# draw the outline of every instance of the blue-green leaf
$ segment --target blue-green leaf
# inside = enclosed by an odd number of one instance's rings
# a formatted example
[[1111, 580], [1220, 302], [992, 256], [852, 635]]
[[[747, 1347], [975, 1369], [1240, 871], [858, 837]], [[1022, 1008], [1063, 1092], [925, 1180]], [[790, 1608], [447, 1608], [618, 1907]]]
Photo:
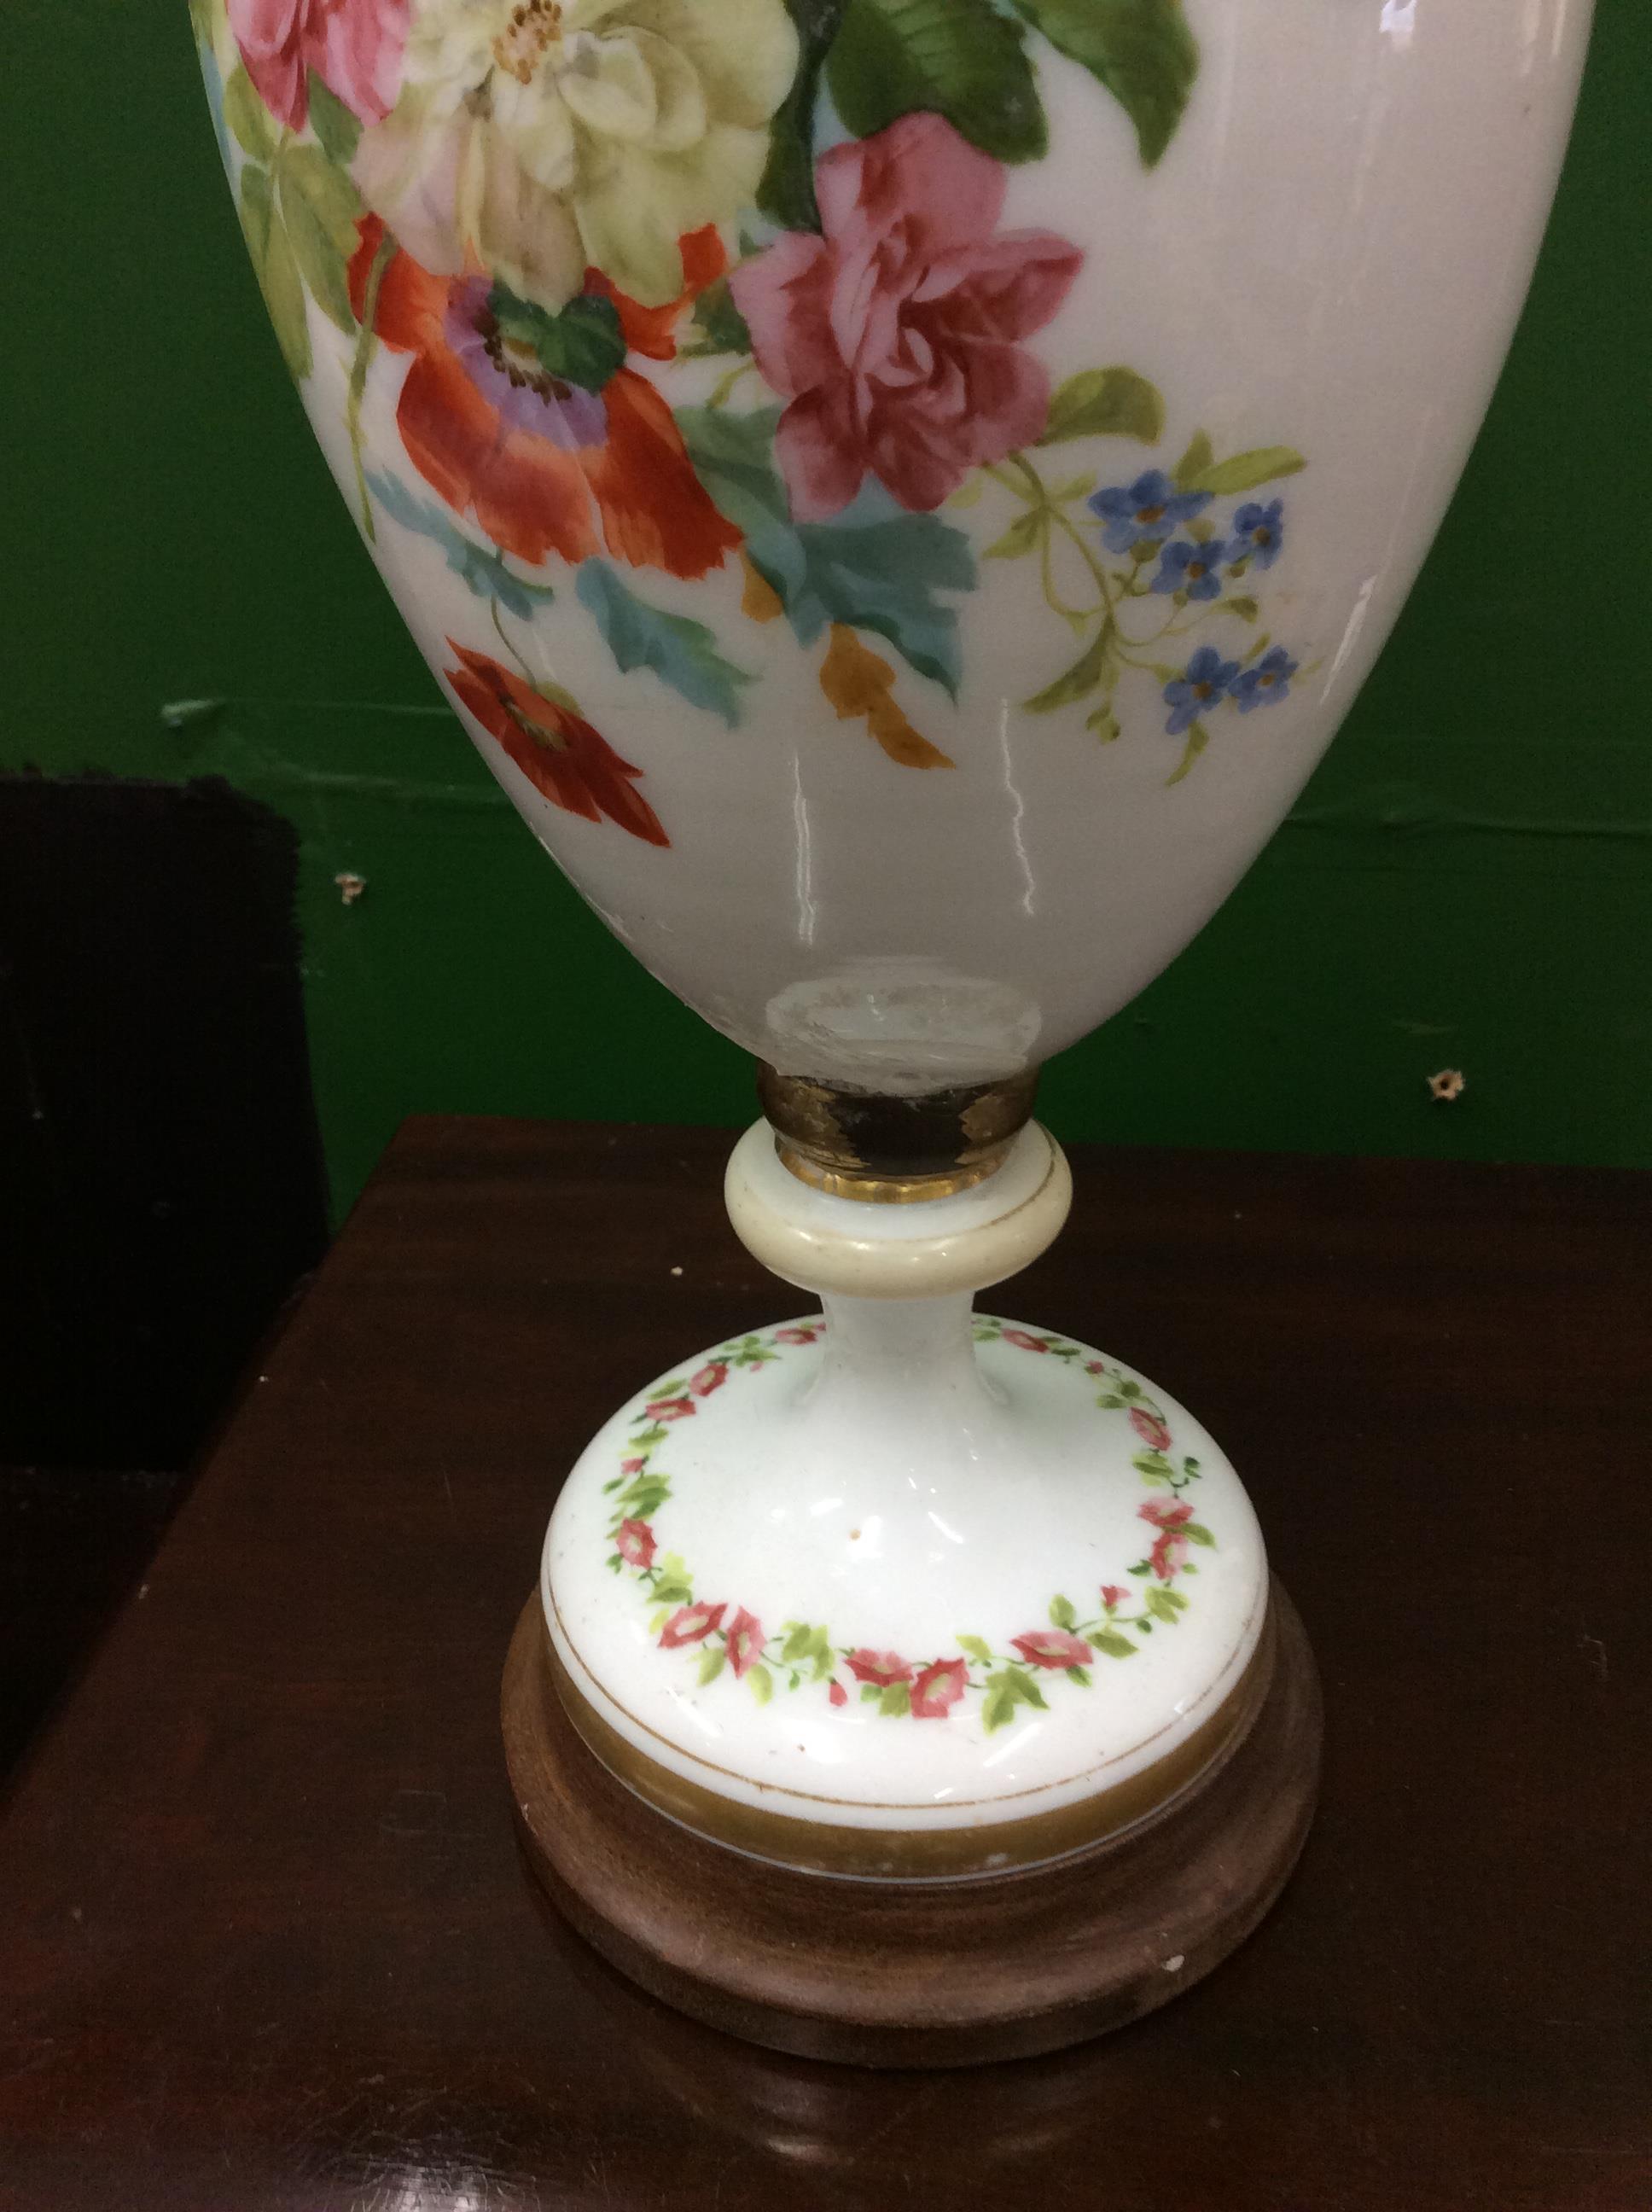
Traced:
[[618, 667], [624, 672], [646, 666], [692, 704], [720, 715], [732, 728], [741, 717], [740, 687], [751, 680], [748, 673], [725, 659], [717, 650], [714, 634], [702, 623], [656, 609], [637, 597], [606, 562], [592, 557], [580, 564], [576, 575], [576, 596], [600, 628]]
[[443, 550], [448, 568], [480, 599], [496, 599], [503, 610], [524, 622], [531, 620], [536, 603], [550, 602], [555, 597], [551, 586], [531, 584], [513, 574], [496, 549], [480, 547], [459, 530], [440, 509], [417, 498], [400, 479], [376, 471], [367, 477], [370, 491], [387, 516], [404, 527], [431, 540]]
[[977, 580], [974, 557], [965, 536], [937, 517], [900, 511], [880, 488], [870, 484], [830, 523], [798, 525], [792, 520], [785, 488], [773, 462], [773, 441], [780, 410], [768, 408], [743, 415], [707, 408], [683, 408], [676, 416], [697, 473], [717, 507], [744, 534], [747, 556], [779, 598], [799, 642], [809, 646], [834, 622], [885, 637], [914, 669], [955, 694], [962, 672], [957, 613], [938, 594], [972, 590]]

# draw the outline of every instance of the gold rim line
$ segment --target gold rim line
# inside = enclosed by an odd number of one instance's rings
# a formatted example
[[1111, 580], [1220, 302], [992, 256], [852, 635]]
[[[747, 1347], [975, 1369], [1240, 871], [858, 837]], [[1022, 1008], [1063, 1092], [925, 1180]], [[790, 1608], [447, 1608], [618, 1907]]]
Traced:
[[556, 1698], [586, 1747], [610, 1773], [645, 1802], [698, 1835], [749, 1856], [805, 1871], [878, 1880], [958, 1880], [1042, 1865], [1104, 1843], [1156, 1814], [1236, 1750], [1254, 1723], [1273, 1676], [1276, 1632], [1271, 1607], [1257, 1644], [1239, 1680], [1212, 1714], [1177, 1747], [1139, 1774], [1047, 1813], [945, 1830], [873, 1828], [805, 1819], [741, 1803], [682, 1776], [638, 1750], [598, 1712], [576, 1686], [552, 1644], [540, 1605], [538, 1644], [544, 1689]]
[[971, 1188], [997, 1172], [1030, 1116], [1039, 1071], [1024, 1072], [992, 1083], [957, 1085], [909, 1096], [865, 1092], [811, 1079], [782, 1074], [768, 1063], [759, 1062], [757, 1087], [763, 1114], [775, 1131], [777, 1155], [789, 1172], [814, 1188], [862, 1203], [904, 1204], [940, 1199]]

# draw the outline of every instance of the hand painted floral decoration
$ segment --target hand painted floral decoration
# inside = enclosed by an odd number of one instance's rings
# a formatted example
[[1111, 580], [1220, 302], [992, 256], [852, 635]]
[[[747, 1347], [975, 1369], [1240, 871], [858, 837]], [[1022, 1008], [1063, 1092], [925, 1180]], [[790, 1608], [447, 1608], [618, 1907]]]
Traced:
[[[1175, 464], [1111, 465], [1118, 441], [1158, 447], [1166, 423], [1156, 386], [1129, 368], [1085, 368], [1055, 382], [1047, 364], [1085, 256], [1071, 240], [1005, 219], [1012, 173], [1048, 149], [1042, 79], [1058, 50], [1125, 108], [1149, 167], [1166, 152], [1196, 83], [1199, 52], [1181, 0], [191, 0], [251, 252], [290, 369], [301, 380], [334, 350], [363, 532], [388, 526], [431, 540], [478, 600], [492, 640], [455, 642], [448, 683], [471, 720], [557, 807], [663, 848], [670, 837], [625, 763], [545, 672], [564, 584], [623, 672], [642, 672], [733, 727], [752, 680], [729, 624], [785, 621], [838, 719], [861, 724], [896, 769], [972, 769], [910, 719], [945, 726], [963, 672], [957, 607], [990, 561], [1022, 562], [1078, 653], [1023, 706], [1090, 744], [1156, 717], [1170, 784], [1186, 776], [1217, 732], [1288, 700], [1300, 662], [1266, 632], [1258, 587], [1289, 549], [1287, 501], [1271, 489], [1304, 464], [1283, 445], [1220, 457], [1200, 431]], [[647, 571], [688, 583], [732, 579], [702, 622], [653, 602]], [[363, 426], [369, 381], [390, 397], [398, 447]], [[974, 543], [966, 523], [975, 507], [999, 510], [988, 543]]]
[[679, 1553], [661, 1552], [654, 1520], [672, 1497], [671, 1478], [659, 1462], [675, 1422], [695, 1414], [697, 1403], [734, 1373], [758, 1369], [785, 1357], [783, 1348], [815, 1342], [827, 1325], [823, 1318], [732, 1340], [691, 1378], [675, 1377], [658, 1384], [634, 1420], [618, 1474], [604, 1486], [610, 1502], [609, 1568], [635, 1582], [648, 1608], [649, 1631], [660, 1650], [695, 1653], [698, 1685], [708, 1686], [726, 1669], [765, 1705], [779, 1689], [823, 1688], [829, 1705], [842, 1708], [853, 1694], [884, 1717], [944, 1721], [957, 1709], [978, 1709], [987, 1733], [1007, 1724], [1021, 1706], [1048, 1709], [1040, 1678], [1090, 1688], [1096, 1660], [1133, 1657], [1154, 1632], [1176, 1626], [1189, 1601], [1181, 1583], [1198, 1572], [1192, 1550], [1217, 1545], [1186, 1495], [1200, 1477], [1197, 1458], [1175, 1455], [1169, 1425], [1138, 1380], [1063, 1339], [976, 1316], [976, 1341], [999, 1341], [1080, 1370], [1096, 1383], [1096, 1404], [1105, 1412], [1124, 1412], [1141, 1445], [1131, 1464], [1153, 1494], [1138, 1510], [1152, 1538], [1145, 1554], [1126, 1569], [1127, 1582], [1104, 1583], [1081, 1603], [1060, 1593], [1048, 1601], [1047, 1621], [1007, 1637], [1003, 1650], [979, 1635], [958, 1635], [956, 1651], [922, 1655], [838, 1639], [824, 1624], [785, 1620], [771, 1628], [746, 1605], [696, 1598], [690, 1571]]

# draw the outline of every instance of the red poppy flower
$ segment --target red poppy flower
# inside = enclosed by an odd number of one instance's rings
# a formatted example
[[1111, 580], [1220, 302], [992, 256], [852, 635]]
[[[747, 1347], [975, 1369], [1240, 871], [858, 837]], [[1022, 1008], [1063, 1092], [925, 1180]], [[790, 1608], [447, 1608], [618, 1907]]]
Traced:
[[1042, 1668], [1064, 1671], [1087, 1663], [1095, 1656], [1090, 1646], [1081, 1637], [1067, 1632], [1051, 1629], [1011, 1638], [1014, 1646], [1029, 1663]]
[[1049, 1347], [1047, 1342], [1026, 1331], [1014, 1328], [1005, 1328], [1002, 1332], [1003, 1340], [1020, 1348], [1037, 1352], [1047, 1352]]
[[1128, 1419], [1138, 1434], [1150, 1448], [1163, 1453], [1169, 1450], [1172, 1441], [1169, 1430], [1162, 1419], [1139, 1406], [1131, 1408]]
[[858, 1680], [884, 1687], [911, 1680], [914, 1671], [912, 1664], [893, 1651], [877, 1651], [867, 1647], [862, 1647], [849, 1654], [847, 1665]]
[[644, 1409], [648, 1418], [659, 1422], [671, 1422], [693, 1416], [697, 1410], [691, 1399], [686, 1396], [675, 1396], [650, 1401]]
[[914, 1717], [920, 1718], [943, 1718], [962, 1698], [965, 1688], [967, 1670], [965, 1660], [960, 1657], [931, 1663], [919, 1673], [912, 1686], [910, 1709]]
[[820, 1334], [823, 1323], [813, 1326], [796, 1326], [780, 1328], [775, 1333], [775, 1341], [791, 1345], [805, 1345], [815, 1342]]
[[657, 1547], [656, 1539], [649, 1525], [645, 1522], [633, 1518], [622, 1520], [616, 1540], [616, 1547], [621, 1557], [632, 1566], [647, 1570], [653, 1563]]
[[665, 1624], [658, 1641], [662, 1647], [672, 1649], [701, 1641], [720, 1626], [726, 1606], [720, 1603], [714, 1606], [696, 1602], [678, 1608]]
[[446, 641], [462, 665], [445, 674], [456, 696], [545, 798], [559, 807], [595, 823], [605, 816], [635, 836], [657, 847], [669, 847], [670, 838], [647, 802], [629, 786], [642, 772], [623, 759], [589, 723], [488, 656], [463, 647], [451, 638]]
[[713, 1361], [705, 1364], [690, 1378], [689, 1388], [694, 1395], [704, 1399], [726, 1382], [729, 1370], [726, 1362]]
[[745, 1608], [738, 1608], [725, 1633], [729, 1662], [737, 1677], [742, 1677], [761, 1656], [765, 1641], [765, 1634], [760, 1621]]
[[[572, 563], [606, 550], [615, 558], [695, 579], [717, 568], [741, 536], [715, 508], [695, 475], [667, 404], [647, 378], [623, 366], [586, 368], [595, 388], [551, 372], [524, 332], [550, 323], [539, 310], [518, 305], [525, 328], [505, 327], [498, 290], [480, 270], [450, 278], [432, 274], [399, 249], [380, 272], [374, 315], [375, 334], [386, 347], [415, 356], [402, 386], [397, 418], [407, 453], [420, 473], [456, 512], [471, 514], [492, 542], [525, 562], [539, 564], [553, 551]], [[628, 313], [603, 289], [588, 289], [580, 337], [612, 344], [614, 362], [623, 359]], [[365, 319], [369, 277], [386, 232], [379, 217], [365, 218], [349, 274], [353, 306]], [[666, 310], [647, 311], [648, 350], [664, 342], [653, 326]]]
[[1126, 1598], [1127, 1592], [1123, 1586], [1108, 1584], [1102, 1586], [1100, 1595], [1104, 1607], [1108, 1612], [1114, 1610]]

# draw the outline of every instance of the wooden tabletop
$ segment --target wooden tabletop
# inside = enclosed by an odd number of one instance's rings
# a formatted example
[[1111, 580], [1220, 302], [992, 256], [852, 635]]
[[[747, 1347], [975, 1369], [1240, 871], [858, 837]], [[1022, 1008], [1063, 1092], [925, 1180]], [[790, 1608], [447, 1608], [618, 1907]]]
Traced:
[[724, 1133], [427, 1120], [405, 1128], [246, 1397], [157, 1559], [25, 1775], [0, 1832], [0, 2207], [17, 2212], [1643, 2212], [1652, 2199], [1647, 1853], [1652, 1178], [1551, 1170], [1080, 1150], [1072, 1226], [999, 1305], [1107, 1346], [1193, 1405], [1237, 1460], [1318, 1651], [1329, 1706], [1323, 1804], [1299, 1873], [1262, 1932], [1204, 1985], [1134, 2028], [1059, 2058], [959, 2075], [865, 2075], [771, 2057], [691, 2026], [634, 1993], [549, 1919], [517, 1862], [496, 1726], [497, 1676], [560, 1474], [614, 1404], [686, 1352], [790, 1308], [735, 1243], [720, 1210]]

